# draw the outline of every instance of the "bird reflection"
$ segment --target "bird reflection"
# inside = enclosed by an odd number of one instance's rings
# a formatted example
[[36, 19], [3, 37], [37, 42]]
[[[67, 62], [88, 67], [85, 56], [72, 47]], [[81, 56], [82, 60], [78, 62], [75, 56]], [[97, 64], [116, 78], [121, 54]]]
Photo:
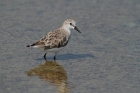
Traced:
[[65, 69], [55, 61], [50, 61], [46, 60], [44, 64], [39, 65], [39, 66], [29, 70], [28, 72], [27, 70], [26, 74], [29, 76], [40, 76], [38, 77], [52, 84], [57, 86], [59, 93], [67, 93], [69, 89], [67, 83], [67, 75]]

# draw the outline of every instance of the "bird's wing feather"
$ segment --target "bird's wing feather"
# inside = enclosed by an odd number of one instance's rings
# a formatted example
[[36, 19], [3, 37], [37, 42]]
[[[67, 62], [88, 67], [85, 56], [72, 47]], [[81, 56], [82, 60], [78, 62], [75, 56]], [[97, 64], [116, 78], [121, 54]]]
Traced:
[[45, 36], [43, 41], [45, 41], [45, 49], [44, 50], [50, 49], [53, 48], [57, 48], [64, 47], [68, 42], [68, 37], [66, 37], [66, 33], [62, 33], [62, 30], [61, 32], [59, 28], [58, 30], [56, 30], [52, 32], [49, 33]]
[[66, 37], [67, 33], [62, 33], [64, 32], [60, 31], [60, 29], [57, 29], [57, 30], [49, 32], [49, 33], [45, 35], [47, 36], [45, 36], [37, 42], [30, 46], [33, 46], [44, 47], [44, 50], [55, 48], [65, 47], [63, 46], [67, 45], [68, 41], [68, 37], [67, 36]]

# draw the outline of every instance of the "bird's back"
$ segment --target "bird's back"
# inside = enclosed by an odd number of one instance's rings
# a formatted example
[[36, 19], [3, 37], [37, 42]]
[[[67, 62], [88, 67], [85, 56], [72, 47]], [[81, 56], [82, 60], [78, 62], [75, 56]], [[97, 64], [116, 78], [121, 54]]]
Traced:
[[51, 31], [47, 34], [41, 39], [37, 42], [31, 45], [32, 47], [37, 48], [44, 48], [44, 50], [53, 49], [51, 48], [56, 48], [65, 47], [63, 46], [67, 45], [69, 37], [70, 36], [68, 32], [66, 31], [64, 30], [66, 29], [60, 28], [59, 29], [52, 31]]

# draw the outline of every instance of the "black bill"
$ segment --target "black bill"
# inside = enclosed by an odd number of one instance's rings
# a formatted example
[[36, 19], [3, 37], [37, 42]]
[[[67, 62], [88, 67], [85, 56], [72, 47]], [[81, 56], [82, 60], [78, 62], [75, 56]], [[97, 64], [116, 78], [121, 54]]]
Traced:
[[78, 31], [80, 33], [81, 33], [79, 29], [75, 26], [74, 29]]

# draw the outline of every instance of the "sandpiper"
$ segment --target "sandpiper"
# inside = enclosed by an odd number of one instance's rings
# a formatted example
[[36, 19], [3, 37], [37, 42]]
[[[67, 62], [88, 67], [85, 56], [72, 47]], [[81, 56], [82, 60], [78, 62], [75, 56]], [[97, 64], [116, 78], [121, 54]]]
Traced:
[[56, 55], [61, 49], [67, 45], [70, 39], [71, 35], [71, 31], [74, 29], [78, 31], [80, 33], [81, 33], [79, 29], [76, 27], [76, 23], [75, 21], [71, 19], [66, 19], [68, 20], [65, 20], [62, 26], [62, 27], [59, 28], [53, 31], [51, 31], [42, 38], [37, 42], [32, 44], [33, 45], [27, 45], [27, 47], [39, 48], [46, 52], [44, 55], [44, 59], [46, 60], [46, 53], [49, 52], [53, 52], [55, 53], [54, 58], [55, 61], [56, 59]]

